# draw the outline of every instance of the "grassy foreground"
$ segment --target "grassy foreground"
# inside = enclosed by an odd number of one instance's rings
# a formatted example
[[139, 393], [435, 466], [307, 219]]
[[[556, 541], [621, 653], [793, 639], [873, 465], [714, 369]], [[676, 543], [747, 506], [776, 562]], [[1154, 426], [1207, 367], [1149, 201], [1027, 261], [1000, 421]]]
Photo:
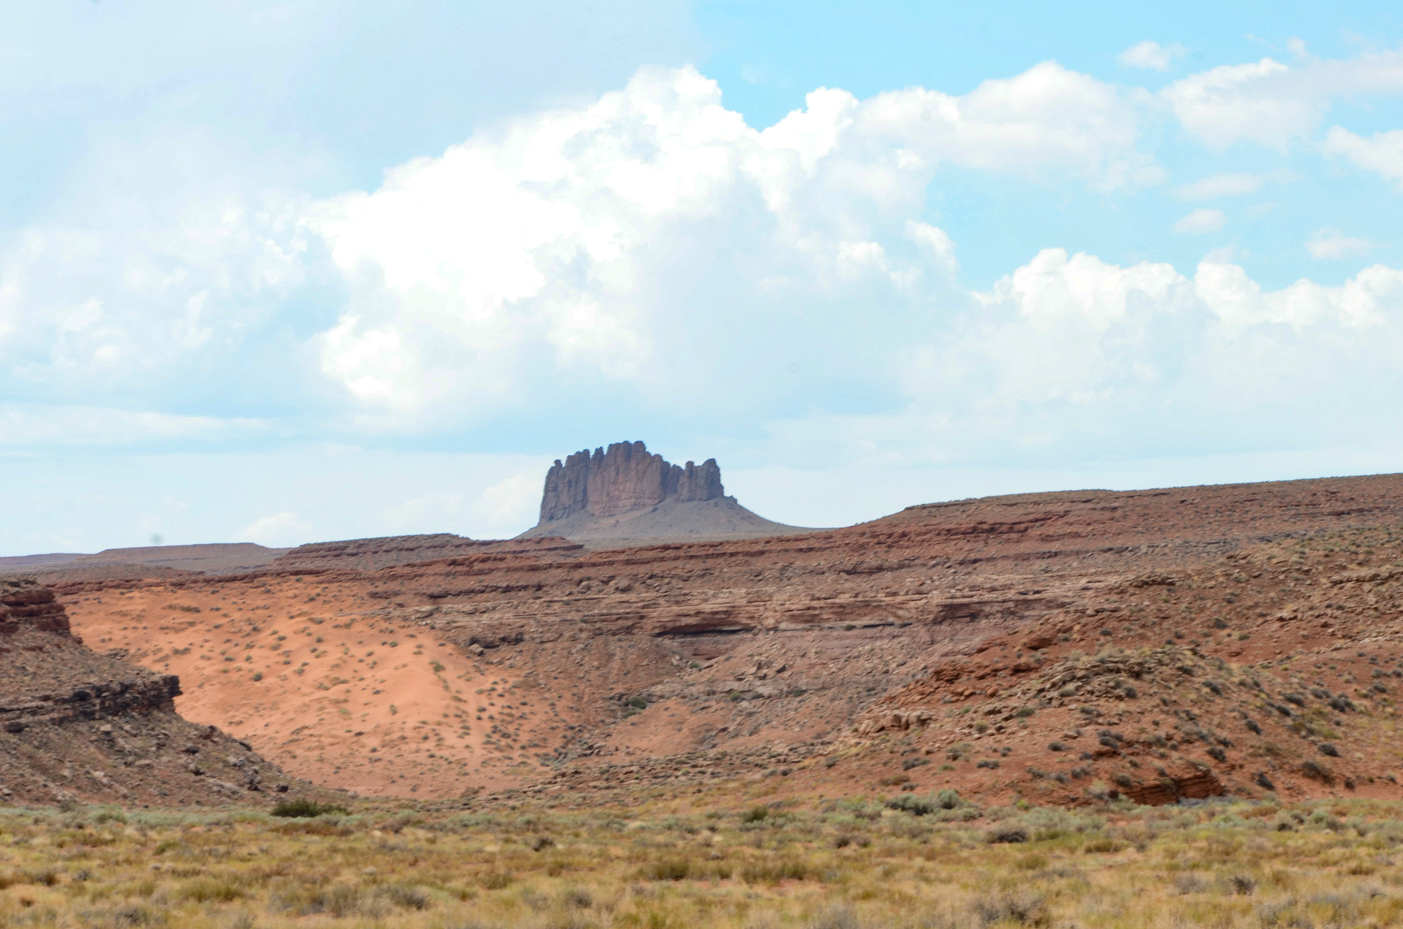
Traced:
[[585, 929], [589, 927], [733, 927], [737, 929], [903, 927], [1081, 926], [1351, 927], [1403, 925], [1403, 867], [1399, 866], [1403, 804], [1354, 801], [1283, 807], [1270, 804], [1222, 804], [1082, 813], [1048, 809], [974, 809], [950, 796], [906, 800], [904, 810], [860, 799], [709, 813], [672, 812], [666, 805], [583, 813], [384, 810], [285, 820], [242, 810], [198, 813], [112, 809], [0, 810], [0, 925], [74, 927], [376, 927]]

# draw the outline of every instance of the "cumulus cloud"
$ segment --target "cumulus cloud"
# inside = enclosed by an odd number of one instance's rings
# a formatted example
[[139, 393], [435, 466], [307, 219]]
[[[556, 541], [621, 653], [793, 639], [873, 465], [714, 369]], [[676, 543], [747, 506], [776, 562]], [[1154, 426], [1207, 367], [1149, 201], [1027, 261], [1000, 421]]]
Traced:
[[1206, 208], [1197, 208], [1179, 219], [1171, 227], [1174, 232], [1184, 234], [1204, 234], [1213, 233], [1221, 230], [1226, 223], [1226, 216], [1221, 210]]
[[[783, 435], [843, 437], [866, 449], [922, 444], [921, 456], [978, 456], [1000, 448], [1114, 450], [1117, 431], [1156, 422], [1165, 438], [1222, 424], [1221, 409], [1305, 402], [1366, 382], [1395, 383], [1399, 273], [1379, 265], [1332, 289], [1307, 281], [1267, 290], [1231, 259], [1210, 255], [1190, 276], [1163, 262], [1115, 263], [1103, 257], [1048, 248], [977, 294], [960, 281], [960, 247], [926, 201], [950, 166], [1028, 187], [1083, 187], [1099, 197], [1160, 180], [1159, 168], [1138, 147], [1146, 98], [1048, 63], [956, 96], [915, 87], [862, 99], [839, 89], [820, 89], [776, 125], [757, 130], [723, 105], [717, 86], [692, 69], [643, 69], [620, 91], [483, 129], [439, 155], [396, 166], [378, 187], [319, 199], [188, 185], [155, 216], [133, 202], [67, 215], [18, 236], [0, 256], [0, 382], [38, 392], [73, 385], [86, 397], [128, 392], [169, 373], [163, 392], [184, 401], [187, 384], [228, 397], [284, 390], [303, 428], [401, 430], [554, 423], [581, 410], [606, 410], [623, 423], [807, 423]], [[471, 526], [520, 525], [535, 504], [540, 470], [513, 470], [482, 481], [480, 497], [445, 482], [377, 502], [374, 512], [387, 531], [449, 516]], [[146, 436], [253, 435], [265, 419], [215, 415], [66, 425], [99, 441], [126, 428]], [[1256, 99], [1285, 64], [1220, 75], [1183, 97], [1209, 135], [1231, 121], [1219, 102]], [[1173, 191], [1193, 203], [1257, 191], [1270, 174], [1213, 174]], [[293, 539], [306, 519], [326, 529], [326, 518], [291, 500], [245, 531], [248, 538]], [[1224, 229], [1225, 213], [1201, 206], [1173, 225], [1177, 232], [1204, 234]], [[1308, 247], [1322, 255], [1348, 253], [1355, 243], [1320, 233]], [[239, 362], [258, 352], [278, 352], [275, 377]], [[1310, 377], [1328, 382], [1324, 392], [1300, 387]], [[1324, 67], [1307, 58], [1286, 71]]]
[[1339, 260], [1367, 252], [1375, 246], [1367, 239], [1347, 236], [1337, 229], [1322, 228], [1312, 235], [1307, 242], [1307, 249], [1311, 257], [1320, 260]]
[[1339, 126], [1334, 126], [1327, 133], [1321, 148], [1327, 153], [1347, 158], [1359, 167], [1375, 173], [1399, 185], [1403, 190], [1403, 130], [1379, 132], [1366, 139]]
[[800, 299], [816, 313], [876, 300], [907, 302], [922, 282], [951, 275], [957, 267], [949, 235], [918, 218], [931, 177], [944, 163], [1049, 182], [1069, 177], [1103, 191], [1157, 180], [1157, 168], [1136, 149], [1136, 104], [1117, 88], [1046, 62], [1010, 79], [987, 81], [962, 98], [915, 87], [860, 100], [842, 90], [818, 89], [800, 110], [759, 131], [722, 105], [718, 86], [692, 69], [643, 69], [624, 89], [584, 106], [535, 114], [454, 147], [440, 158], [420, 159], [393, 169], [376, 192], [344, 194], [314, 205], [306, 223], [325, 243], [350, 292], [342, 318], [317, 339], [322, 372], [367, 408], [403, 417], [438, 404], [468, 412], [499, 410], [513, 403], [544, 359], [561, 376], [663, 387], [709, 335], [682, 319], [691, 311], [677, 287], [684, 266], [713, 265], [716, 276], [685, 285], [731, 306], [730, 325], [768, 340], [791, 321], [772, 317], [776, 308]]
[[1117, 61], [1124, 66], [1163, 71], [1168, 70], [1172, 64], [1187, 54], [1187, 49], [1178, 43], [1174, 43], [1168, 46], [1162, 46], [1151, 40], [1144, 40], [1130, 47], [1117, 56]]
[[980, 296], [981, 311], [966, 318], [952, 335], [909, 352], [902, 374], [912, 404], [902, 412], [791, 424], [783, 434], [790, 440], [877, 448], [909, 464], [968, 460], [967, 448], [988, 456], [1045, 454], [1077, 460], [1092, 452], [1103, 455], [1185, 454], [1192, 448], [1288, 443], [1305, 433], [1315, 438], [1352, 434], [1366, 423], [1399, 422], [1387, 399], [1402, 379], [1392, 358], [1403, 345], [1403, 271], [1380, 266], [1365, 269], [1336, 288], [1302, 280], [1274, 291], [1262, 287], [1239, 265], [1223, 255], [1208, 255], [1189, 277], [1167, 264], [1144, 262], [1121, 266], [1091, 255], [1047, 248]]
[[1176, 81], [1161, 92], [1184, 127], [1211, 147], [1220, 150], [1240, 140], [1250, 140], [1270, 148], [1285, 149], [1291, 140], [1305, 134], [1317, 125], [1327, 107], [1326, 101], [1304, 91], [1295, 80], [1291, 67], [1269, 58], [1264, 58], [1256, 63], [1220, 66]]
[[1175, 81], [1160, 92], [1162, 97], [1186, 130], [1217, 151], [1239, 142], [1246, 141], [1281, 151], [1317, 128], [1333, 100], [1342, 96], [1403, 93], [1403, 50], [1363, 53], [1351, 59], [1323, 60], [1306, 57], [1302, 46], [1298, 62], [1293, 67], [1268, 57], [1253, 63], [1219, 66]]

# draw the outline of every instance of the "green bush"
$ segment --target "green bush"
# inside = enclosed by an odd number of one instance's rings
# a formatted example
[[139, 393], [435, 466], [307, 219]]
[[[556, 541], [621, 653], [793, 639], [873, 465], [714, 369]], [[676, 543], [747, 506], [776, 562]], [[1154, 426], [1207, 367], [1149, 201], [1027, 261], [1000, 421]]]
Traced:
[[303, 798], [280, 802], [272, 809], [272, 815], [276, 817], [289, 818], [310, 818], [333, 814], [347, 815], [350, 811], [345, 807], [340, 805], [320, 802]]
[[746, 824], [763, 822], [769, 816], [770, 812], [769, 808], [765, 806], [756, 806], [745, 812], [742, 816], [742, 822]]

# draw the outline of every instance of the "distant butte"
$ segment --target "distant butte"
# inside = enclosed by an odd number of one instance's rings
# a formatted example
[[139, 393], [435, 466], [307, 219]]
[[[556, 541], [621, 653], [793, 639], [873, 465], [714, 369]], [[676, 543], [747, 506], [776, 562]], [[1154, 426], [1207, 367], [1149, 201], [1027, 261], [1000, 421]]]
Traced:
[[697, 465], [689, 460], [684, 467], [667, 462], [661, 455], [649, 454], [643, 441], [617, 443], [591, 451], [583, 450], [555, 462], [546, 475], [538, 524], [517, 538], [559, 536], [596, 547], [678, 541], [720, 540], [796, 534], [814, 531], [767, 520], [740, 505], [734, 497], [726, 497], [719, 466], [714, 458]]

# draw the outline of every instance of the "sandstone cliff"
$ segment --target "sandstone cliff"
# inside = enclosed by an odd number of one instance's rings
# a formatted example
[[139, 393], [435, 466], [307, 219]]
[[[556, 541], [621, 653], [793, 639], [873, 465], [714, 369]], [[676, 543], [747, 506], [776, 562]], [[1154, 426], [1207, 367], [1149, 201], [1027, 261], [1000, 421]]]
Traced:
[[269, 567], [272, 571], [373, 570], [398, 565], [421, 563], [450, 558], [463, 558], [495, 553], [539, 552], [578, 549], [579, 545], [553, 540], [507, 541], [494, 540], [480, 541], [448, 533], [374, 538], [307, 544], [300, 546], [277, 558]]
[[546, 477], [538, 525], [518, 538], [559, 536], [597, 547], [615, 547], [667, 541], [722, 540], [793, 534], [813, 531], [764, 519], [726, 495], [716, 459], [679, 466], [648, 452], [643, 442], [625, 442], [572, 454], [563, 462], [556, 460]]
[[569, 456], [564, 463], [557, 459], [546, 477], [540, 515], [541, 525], [581, 513], [605, 517], [654, 506], [669, 500], [680, 502], [705, 501], [725, 496], [716, 459], [708, 459], [699, 467], [689, 460], [684, 467], [669, 463], [661, 455], [649, 454], [643, 442], [611, 444], [607, 449], [584, 450]]

